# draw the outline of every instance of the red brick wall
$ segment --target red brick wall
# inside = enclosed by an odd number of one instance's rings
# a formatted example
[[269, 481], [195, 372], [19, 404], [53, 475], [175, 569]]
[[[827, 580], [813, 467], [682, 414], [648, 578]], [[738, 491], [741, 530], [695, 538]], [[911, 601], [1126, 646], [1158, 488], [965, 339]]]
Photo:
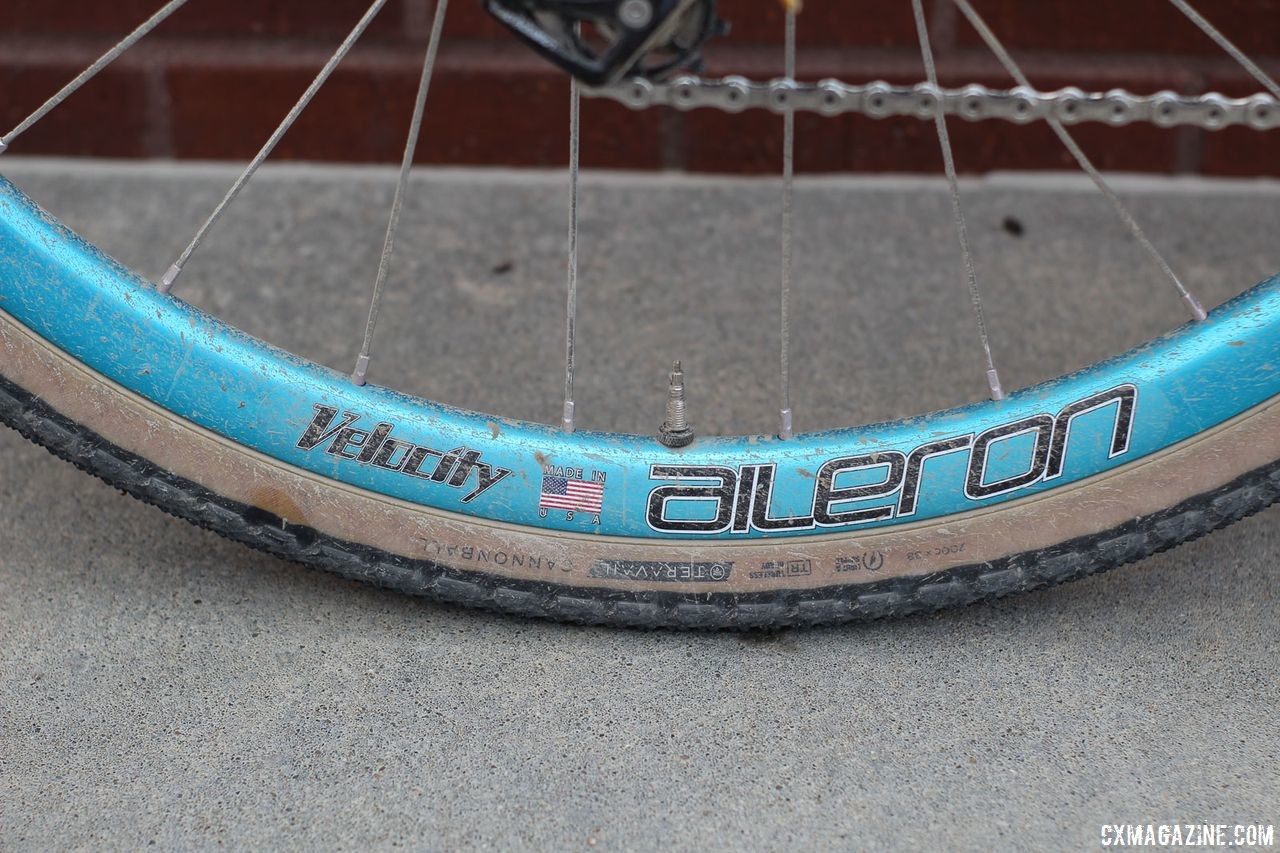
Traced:
[[[14, 153], [241, 160], [250, 157], [368, 4], [364, 0], [192, 0], [189, 4], [14, 145]], [[1071, 84], [1093, 89], [1252, 92], [1258, 87], [1165, 0], [974, 0], [1042, 89]], [[429, 163], [553, 166], [566, 157], [567, 83], [562, 76], [505, 35], [482, 11], [478, 0], [452, 0], [418, 160]], [[431, 0], [393, 0], [277, 150], [276, 158], [341, 161], [398, 161], [432, 12]], [[744, 172], [776, 172], [780, 154], [780, 118], [767, 113], [632, 111], [610, 103], [586, 101], [583, 108], [583, 163], [596, 167]], [[0, 125], [9, 128], [109, 45], [152, 12], [161, 0], [8, 0], [0, 5]], [[908, 0], [809, 0], [798, 24], [800, 77], [917, 82], [922, 74]], [[1076, 129], [1079, 140], [1105, 169], [1237, 175], [1280, 174], [1277, 137], [1239, 129], [1221, 132], [1084, 125]], [[930, 124], [908, 119], [879, 121], [801, 115], [797, 121], [797, 168], [804, 171], [935, 171], [941, 163]], [[1070, 162], [1045, 126], [954, 122], [952, 131], [960, 168], [973, 172], [1007, 168], [1066, 168]], [[733, 34], [708, 50], [709, 72], [772, 76], [781, 70], [781, 13], [777, 0], [721, 0], [722, 15], [733, 23]], [[926, 0], [943, 83], [1007, 81], [948, 0]], [[1199, 0], [1199, 8], [1266, 67], [1280, 74], [1280, 0]]]

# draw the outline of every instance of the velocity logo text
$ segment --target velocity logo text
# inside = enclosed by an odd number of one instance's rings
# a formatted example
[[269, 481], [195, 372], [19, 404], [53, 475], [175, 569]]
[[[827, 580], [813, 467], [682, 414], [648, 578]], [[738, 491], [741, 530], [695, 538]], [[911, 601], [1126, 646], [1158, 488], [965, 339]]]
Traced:
[[372, 430], [357, 429], [354, 425], [362, 416], [356, 412], [341, 412], [335, 407], [316, 405], [313, 419], [295, 446], [309, 452], [327, 442], [325, 450], [328, 454], [454, 488], [471, 487], [460, 502], [469, 503], [512, 473], [509, 469], [497, 467], [481, 461], [481, 452], [464, 446], [447, 451], [441, 451], [391, 437], [394, 425], [384, 422], [377, 423]]

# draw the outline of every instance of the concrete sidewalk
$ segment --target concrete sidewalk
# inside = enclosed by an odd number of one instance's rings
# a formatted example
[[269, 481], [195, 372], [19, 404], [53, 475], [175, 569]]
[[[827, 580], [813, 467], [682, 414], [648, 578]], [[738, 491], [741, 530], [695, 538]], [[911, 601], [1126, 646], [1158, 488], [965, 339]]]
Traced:
[[[0, 846], [7, 849], [171, 847], [483, 847], [499, 849], [1096, 848], [1102, 823], [1280, 823], [1278, 711], [1280, 513], [1274, 508], [1221, 533], [1102, 577], [938, 616], [834, 629], [758, 635], [643, 633], [537, 623], [444, 607], [368, 588], [250, 552], [125, 498], [6, 431], [0, 437]], [[772, 182], [590, 174], [584, 181], [578, 407], [584, 427], [652, 431], [660, 421], [665, 367], [679, 357], [688, 371], [694, 420], [704, 432], [772, 430], [776, 377], [777, 184]], [[917, 179], [807, 180], [799, 187], [794, 362], [797, 427], [804, 430], [913, 413], [982, 396], [980, 361], [942, 184]], [[558, 415], [562, 356], [564, 187], [558, 174], [423, 172], [408, 203], [370, 380], [472, 407], [551, 422]], [[964, 188], [973, 239], [1005, 385], [1022, 386], [1111, 354], [1181, 322], [1180, 304], [1094, 194], [1076, 179], [998, 176]], [[348, 370], [355, 355], [395, 174], [385, 169], [267, 168], [187, 268], [177, 293], [299, 354]], [[4, 161], [4, 172], [78, 231], [145, 275], [159, 275], [234, 176], [228, 168]], [[1144, 180], [1119, 183], [1148, 231], [1209, 305], [1280, 269], [1274, 234], [1280, 186]]]

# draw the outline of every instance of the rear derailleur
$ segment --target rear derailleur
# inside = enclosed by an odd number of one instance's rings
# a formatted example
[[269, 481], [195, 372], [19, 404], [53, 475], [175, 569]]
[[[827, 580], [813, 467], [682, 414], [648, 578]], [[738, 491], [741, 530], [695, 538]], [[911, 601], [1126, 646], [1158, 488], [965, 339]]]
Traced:
[[698, 71], [701, 66], [701, 48], [710, 37], [727, 32], [727, 25], [716, 16], [714, 0], [484, 0], [486, 10], [528, 45], [585, 84], [595, 87], [610, 85], [624, 76], [639, 76], [657, 80], [677, 70]]

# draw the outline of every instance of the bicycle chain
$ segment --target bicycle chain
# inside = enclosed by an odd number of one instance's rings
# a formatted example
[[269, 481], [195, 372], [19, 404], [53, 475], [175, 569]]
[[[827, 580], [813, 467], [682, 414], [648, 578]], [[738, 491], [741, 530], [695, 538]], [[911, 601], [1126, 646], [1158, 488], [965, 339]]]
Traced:
[[1094, 121], [1119, 126], [1146, 121], [1161, 127], [1192, 125], [1211, 130], [1240, 125], [1262, 130], [1280, 127], [1280, 101], [1265, 93], [1235, 99], [1216, 93], [1185, 95], [1167, 90], [1141, 96], [1119, 88], [1104, 92], [1086, 92], [1073, 86], [1049, 92], [1019, 87], [1003, 90], [975, 84], [953, 89], [934, 87], [927, 83], [899, 87], [882, 81], [854, 85], [831, 79], [809, 84], [783, 78], [757, 82], [737, 75], [711, 80], [683, 74], [665, 83], [635, 77], [604, 88], [584, 88], [585, 95], [614, 100], [636, 110], [662, 105], [684, 110], [709, 107], [732, 113], [759, 107], [781, 114], [788, 111], [817, 113], [828, 116], [856, 113], [879, 119], [902, 115], [931, 120], [940, 104], [943, 113], [971, 121], [1002, 119], [1021, 124], [1053, 118], [1065, 125]]

